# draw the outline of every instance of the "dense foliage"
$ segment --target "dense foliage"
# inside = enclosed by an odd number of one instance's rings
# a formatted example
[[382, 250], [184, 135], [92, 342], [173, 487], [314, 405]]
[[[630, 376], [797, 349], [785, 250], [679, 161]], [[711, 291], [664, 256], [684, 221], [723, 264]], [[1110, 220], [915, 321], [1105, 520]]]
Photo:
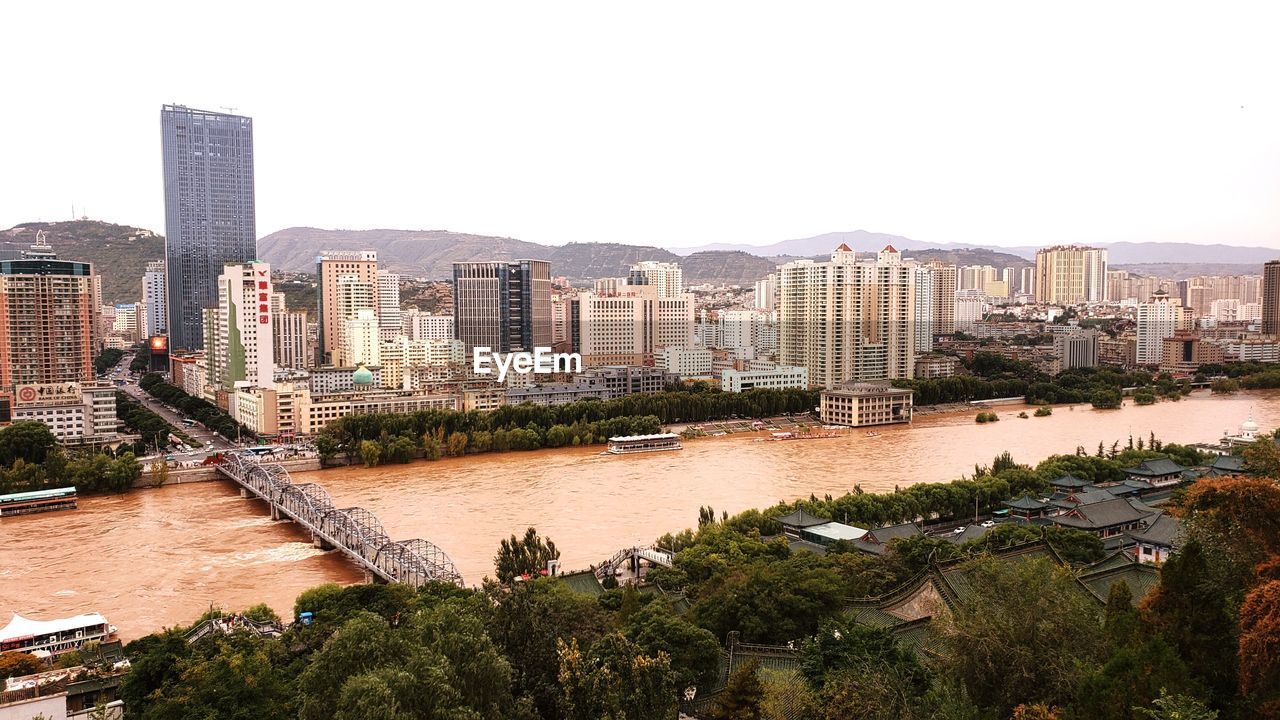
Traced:
[[106, 492], [122, 492], [130, 488], [140, 475], [141, 469], [133, 453], [126, 451], [115, 457], [105, 452], [70, 452], [58, 445], [55, 437], [45, 424], [25, 420], [0, 429], [0, 494], [73, 486], [83, 493]]
[[742, 393], [721, 392], [700, 386], [693, 389], [632, 395], [610, 400], [584, 400], [560, 406], [508, 405], [489, 412], [441, 410], [430, 410], [407, 414], [375, 414], [343, 417], [326, 426], [317, 440], [317, 448], [323, 461], [344, 453], [350, 461], [359, 460], [370, 466], [391, 462], [407, 462], [420, 455], [430, 459], [453, 455], [586, 445], [605, 442], [611, 436], [658, 433], [664, 423], [700, 421], [738, 417], [755, 417], [810, 412], [817, 403], [817, 392], [802, 390], [754, 390]]
[[[965, 544], [927, 535], [891, 540], [881, 555], [866, 554], [845, 541], [834, 543], [822, 554], [791, 548], [775, 518], [797, 508], [867, 527], [904, 519], [967, 515], [988, 499], [1046, 491], [1048, 480], [1067, 473], [1098, 482], [1116, 478], [1124, 467], [1160, 453], [1184, 464], [1201, 460], [1194, 450], [1149, 439], [1048, 458], [1033, 468], [1017, 464], [1007, 452], [956, 483], [795, 502], [729, 516], [701, 507], [697, 527], [657, 541], [675, 552], [673, 567], [650, 570], [651, 588], [582, 593], [562, 578], [535, 575], [559, 551], [533, 529], [503, 542], [494, 560], [501, 580], [473, 590], [433, 584], [418, 590], [399, 585], [320, 586], [299, 595], [293, 613], [312, 612], [313, 622], [293, 625], [278, 639], [216, 635], [188, 645], [179, 628], [135, 641], [126, 649], [134, 663], [123, 692], [133, 718], [443, 718], [540, 720], [670, 720], [685, 688], [719, 688], [709, 711], [718, 719], [1097, 720], [1271, 718], [1280, 710], [1280, 486], [1266, 478], [1205, 478], [1181, 493], [1173, 509], [1186, 522], [1186, 543], [1161, 570], [1159, 585], [1143, 598], [1124, 582], [1112, 585], [1105, 606], [1078, 581], [1075, 568], [1104, 557], [1099, 537], [1073, 530], [1003, 523]], [[969, 591], [931, 619], [927, 652], [888, 628], [859, 624], [849, 600], [890, 593], [938, 561], [962, 574]], [[792, 646], [796, 671], [769, 670], [744, 661], [727, 672], [719, 643], [733, 632], [744, 642]], [[1043, 540], [1066, 565], [1039, 554], [1002, 558], [999, 550]]]
[[174, 435], [193, 447], [199, 447], [201, 443], [180, 430], [172, 426], [165, 420], [123, 392], [116, 391], [116, 404], [117, 416], [127, 430], [138, 435], [140, 439], [134, 443], [134, 452], [145, 454], [149, 449], [162, 450], [169, 446], [169, 435]]
[[242, 439], [253, 439], [253, 435], [248, 429], [241, 426], [229, 415], [203, 399], [190, 396], [180, 388], [163, 381], [160, 375], [154, 373], [146, 375], [140, 379], [138, 384], [141, 389], [227, 439], [234, 441]]
[[95, 373], [101, 375], [105, 373], [117, 364], [125, 354], [123, 350], [115, 348], [106, 348], [100, 352], [93, 362]]
[[1012, 360], [992, 353], [978, 352], [966, 367], [972, 374], [944, 378], [894, 381], [896, 386], [914, 389], [914, 405], [955, 403], [1024, 396], [1029, 403], [1092, 403], [1099, 407], [1119, 407], [1120, 391], [1125, 388], [1148, 389], [1153, 397], [1157, 394], [1172, 399], [1185, 394], [1189, 385], [1166, 374], [1155, 375], [1139, 371], [1127, 372], [1105, 367], [1069, 369], [1052, 376], [1040, 371], [1030, 362]]

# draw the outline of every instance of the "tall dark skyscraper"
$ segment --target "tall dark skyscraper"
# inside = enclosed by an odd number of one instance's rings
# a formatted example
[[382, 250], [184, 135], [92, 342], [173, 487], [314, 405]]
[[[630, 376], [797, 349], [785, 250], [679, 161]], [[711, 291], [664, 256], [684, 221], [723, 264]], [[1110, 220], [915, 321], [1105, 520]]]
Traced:
[[1262, 285], [1262, 334], [1274, 336], [1280, 335], [1280, 260], [1265, 262]]
[[202, 309], [217, 305], [217, 279], [226, 263], [241, 263], [256, 259], [256, 242], [252, 118], [166, 104], [162, 109], [162, 130], [166, 223], [166, 250], [170, 347], [198, 350], [203, 347]]
[[453, 263], [454, 287], [455, 338], [462, 340], [468, 351], [474, 347], [490, 347], [494, 352], [531, 351], [536, 347], [551, 347], [551, 297], [550, 262], [534, 260]]

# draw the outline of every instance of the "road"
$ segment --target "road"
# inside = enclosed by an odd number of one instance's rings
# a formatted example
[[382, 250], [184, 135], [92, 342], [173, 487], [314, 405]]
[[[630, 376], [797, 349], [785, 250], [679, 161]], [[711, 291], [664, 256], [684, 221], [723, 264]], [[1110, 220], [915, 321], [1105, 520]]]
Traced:
[[199, 425], [184, 427], [182, 423], [183, 416], [179, 411], [152, 397], [137, 385], [137, 378], [127, 370], [134, 356], [127, 353], [107, 376], [111, 381], [124, 380], [125, 384], [116, 388], [142, 403], [145, 407], [158, 415], [175, 428], [180, 429], [184, 434], [201, 442], [203, 446], [190, 455], [176, 455], [183, 461], [192, 461], [199, 462], [212, 453], [234, 448], [235, 444], [210, 431]]

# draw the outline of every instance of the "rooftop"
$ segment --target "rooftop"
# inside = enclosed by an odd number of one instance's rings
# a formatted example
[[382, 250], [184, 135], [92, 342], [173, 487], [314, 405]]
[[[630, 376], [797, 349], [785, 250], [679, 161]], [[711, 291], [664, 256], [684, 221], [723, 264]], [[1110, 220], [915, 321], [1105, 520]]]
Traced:
[[1167, 458], [1146, 459], [1135, 468], [1127, 468], [1123, 470], [1126, 474], [1145, 476], [1158, 476], [1183, 473], [1187, 468]]

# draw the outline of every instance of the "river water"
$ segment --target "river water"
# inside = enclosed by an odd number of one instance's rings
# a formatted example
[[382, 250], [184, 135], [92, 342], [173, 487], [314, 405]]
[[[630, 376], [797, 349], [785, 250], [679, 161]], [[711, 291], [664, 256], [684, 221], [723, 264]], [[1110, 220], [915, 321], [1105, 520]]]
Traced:
[[[1017, 461], [1034, 464], [1049, 455], [1150, 434], [1170, 443], [1214, 441], [1229, 427], [1233, 432], [1250, 413], [1265, 431], [1280, 425], [1280, 391], [1214, 397], [1202, 391], [1180, 402], [1102, 412], [1083, 406], [1059, 406], [1051, 417], [1018, 419], [1021, 406], [1000, 406], [998, 424], [976, 425], [971, 411], [918, 417], [912, 425], [878, 427], [879, 438], [857, 430], [841, 438], [769, 443], [744, 435], [694, 440], [680, 452], [601, 457], [599, 447], [487, 455], [367, 469], [354, 467], [295, 474], [295, 482], [319, 482], [328, 489], [338, 507], [361, 506], [377, 514], [393, 539], [426, 538], [446, 550], [470, 585], [490, 574], [499, 539], [533, 525], [557, 542], [565, 570], [584, 568], [627, 546], [647, 543], [664, 533], [696, 524], [698, 508], [705, 504], [731, 513], [806, 496], [845, 493], [856, 484], [871, 492], [917, 483], [952, 480], [1008, 449]], [[287, 522], [271, 523], [261, 502], [241, 499], [231, 482], [206, 482], [81, 499], [79, 510], [0, 519], [0, 625], [13, 611], [39, 620], [92, 611], [104, 613], [126, 639], [191, 620], [213, 604], [232, 610], [265, 601], [286, 617], [298, 592], [322, 582], [359, 583], [363, 574], [339, 554], [315, 550], [304, 533]]]

